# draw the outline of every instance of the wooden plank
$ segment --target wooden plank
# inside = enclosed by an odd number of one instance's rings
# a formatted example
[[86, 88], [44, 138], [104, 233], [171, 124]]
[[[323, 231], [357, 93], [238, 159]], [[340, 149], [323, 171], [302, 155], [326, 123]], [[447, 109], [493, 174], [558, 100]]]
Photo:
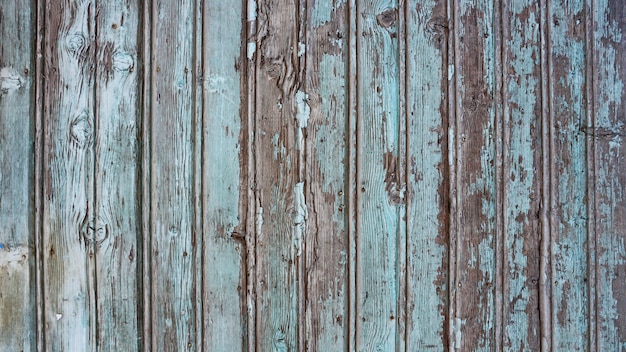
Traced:
[[494, 23], [494, 4], [491, 0], [477, 2], [461, 0], [454, 4], [455, 49], [455, 64], [449, 71], [454, 72], [456, 83], [456, 105], [455, 120], [452, 132], [455, 136], [455, 175], [453, 192], [455, 240], [455, 256], [453, 304], [453, 317], [452, 328], [454, 347], [464, 350], [479, 351], [495, 349], [496, 343], [496, 255], [495, 251], [496, 235], [496, 147], [494, 136], [496, 132], [495, 107], [496, 81]]
[[592, 119], [590, 128], [585, 131], [593, 136], [592, 154], [593, 158], [592, 164], [595, 178], [594, 224], [596, 261], [595, 265], [596, 325], [596, 346], [599, 351], [613, 350], [618, 351], [626, 349], [626, 270], [626, 193], [624, 189], [626, 185], [626, 146], [623, 142], [623, 138], [626, 134], [626, 95], [624, 91], [624, 82], [626, 78], [626, 42], [622, 36], [626, 31], [626, 7], [623, 2], [615, 0], [597, 0], [591, 2], [590, 14], [593, 34], [592, 39], [593, 43], [587, 54], [592, 60]]
[[133, 351], [141, 349], [139, 304], [142, 300], [138, 261], [141, 257], [140, 232], [141, 208], [139, 183], [140, 179], [138, 158], [140, 154], [139, 133], [141, 124], [137, 104], [139, 93], [138, 74], [140, 66], [137, 61], [139, 16], [138, 3], [125, 1], [108, 1], [97, 4], [96, 72], [95, 91], [96, 97], [95, 126], [98, 135], [95, 141], [95, 217], [90, 225], [95, 233], [96, 257], [97, 311], [97, 331], [98, 347], [107, 350], [118, 350]]
[[93, 283], [88, 280], [93, 268], [93, 242], [95, 233], [91, 224], [94, 208], [90, 196], [93, 191], [93, 166], [94, 114], [93, 90], [94, 78], [93, 64], [95, 34], [93, 28], [94, 5], [90, 2], [67, 1], [62, 4], [47, 4], [45, 29], [44, 106], [44, 195], [43, 231], [45, 330], [46, 349], [55, 351], [74, 350], [89, 350], [96, 347], [93, 333], [95, 297]]
[[241, 144], [248, 141], [241, 136], [248, 131], [242, 129], [239, 111], [241, 102], [240, 95], [240, 75], [238, 71], [241, 49], [241, 28], [242, 2], [228, 2], [213, 0], [204, 3], [202, 36], [203, 50], [203, 142], [202, 158], [203, 164], [202, 181], [204, 214], [203, 221], [204, 246], [203, 255], [204, 297], [204, 350], [211, 351], [223, 350], [232, 351], [246, 350], [245, 314], [246, 310], [245, 291], [245, 257], [246, 249], [242, 242], [246, 235], [246, 212], [247, 194], [245, 186], [240, 187], [240, 166], [247, 163], [246, 146]]
[[357, 171], [358, 159], [358, 137], [357, 126], [359, 105], [357, 80], [358, 74], [358, 58], [357, 54], [358, 30], [358, 15], [357, 0], [347, 0], [347, 16], [349, 33], [348, 38], [347, 73], [348, 77], [347, 96], [348, 121], [347, 148], [347, 162], [348, 168], [347, 183], [347, 210], [346, 219], [348, 258], [347, 268], [348, 272], [348, 341], [347, 346], [350, 351], [357, 349], [357, 279], [357, 229], [358, 209], [357, 205], [358, 189]]
[[37, 285], [35, 270], [38, 261], [35, 255], [34, 200], [32, 194], [35, 187], [34, 170], [34, 112], [33, 81], [31, 77], [35, 74], [33, 42], [32, 37], [34, 33], [33, 13], [36, 9], [30, 1], [22, 1], [2, 0], [0, 4], [0, 37], [2, 41], [0, 48], [0, 223], [3, 229], [0, 236], [0, 350], [7, 351], [34, 350], [36, 346], [37, 318], [36, 299]]
[[540, 350], [539, 282], [540, 242], [542, 237], [541, 226], [538, 216], [542, 192], [550, 192], [550, 188], [541, 190], [542, 162], [551, 163], [550, 159], [542, 160], [541, 131], [548, 126], [542, 126], [542, 76], [540, 36], [540, 10], [535, 1], [512, 1], [506, 3], [502, 13], [503, 27], [503, 66], [502, 90], [503, 102], [502, 127], [502, 159], [503, 197], [500, 205], [503, 210], [502, 218], [503, 268], [503, 295], [502, 330], [504, 341], [502, 345], [504, 349], [519, 350], [527, 349]]
[[408, 1], [406, 21], [406, 93], [408, 128], [407, 215], [407, 281], [407, 350], [433, 351], [444, 351], [448, 345], [448, 278], [449, 208], [448, 121], [448, 25], [446, 3], [439, 1]]
[[583, 1], [550, 1], [547, 17], [549, 54], [549, 83], [550, 109], [552, 113], [553, 144], [553, 215], [554, 219], [552, 257], [552, 313], [553, 349], [565, 351], [588, 350], [588, 332], [589, 322], [587, 268], [587, 239], [588, 233], [586, 224], [588, 199], [583, 196], [587, 191], [586, 139], [582, 128], [586, 125], [585, 108], [585, 21]]
[[310, 115], [307, 128], [306, 159], [306, 177], [310, 182], [306, 184], [305, 194], [309, 204], [305, 257], [306, 261], [306, 275], [304, 279], [306, 287], [306, 314], [304, 318], [306, 323], [305, 350], [314, 351], [329, 351], [347, 347], [348, 339], [347, 273], [348, 250], [346, 217], [347, 205], [346, 172], [348, 168], [346, 157], [348, 127], [347, 122], [346, 66], [348, 45], [347, 4], [342, 0], [311, 3], [307, 10], [307, 40], [300, 48], [301, 57], [306, 57], [306, 82], [304, 90], [308, 96]]
[[142, 322], [143, 328], [141, 342], [145, 351], [152, 351], [152, 270], [151, 266], [152, 260], [152, 234], [151, 193], [152, 185], [151, 174], [152, 154], [151, 150], [152, 122], [151, 116], [152, 100], [152, 44], [152, 2], [144, 6], [141, 16], [142, 21], [141, 36], [143, 40], [139, 55], [142, 66], [141, 119], [141, 169], [140, 173], [141, 181], [141, 208], [142, 222], [141, 257], [140, 261], [142, 277], [141, 283], [142, 289]]
[[400, 221], [404, 198], [404, 181], [400, 174], [405, 167], [400, 158], [400, 134], [401, 123], [399, 90], [398, 11], [398, 1], [364, 1], [357, 2], [357, 60], [357, 95], [358, 109], [357, 132], [357, 193], [357, 237], [356, 289], [357, 301], [356, 350], [394, 350], [396, 345], [398, 309], [397, 303], [400, 272], [396, 265], [398, 258], [398, 237], [400, 233]]
[[258, 2], [256, 53], [256, 124], [255, 128], [256, 212], [256, 263], [257, 267], [256, 294], [256, 349], [261, 350], [290, 351], [299, 349], [299, 318], [298, 269], [302, 264], [303, 243], [307, 228], [307, 208], [304, 190], [309, 181], [304, 178], [301, 154], [306, 143], [305, 131], [310, 112], [306, 95], [301, 86], [298, 52], [299, 34], [299, 5], [297, 1], [264, 0]]
[[195, 42], [197, 6], [195, 1], [187, 0], [178, 2], [156, 1], [152, 4], [150, 37], [152, 41], [150, 115], [151, 136], [150, 165], [151, 189], [150, 203], [151, 245], [151, 300], [152, 348], [161, 351], [178, 350], [196, 350], [198, 334], [202, 331], [197, 321], [203, 312], [197, 301], [201, 296], [201, 283], [197, 282], [196, 270], [201, 270], [200, 258], [202, 246], [202, 236], [198, 229], [195, 216], [198, 192], [196, 184], [198, 139], [200, 119], [196, 111], [196, 84], [201, 73], [194, 58], [197, 54]]

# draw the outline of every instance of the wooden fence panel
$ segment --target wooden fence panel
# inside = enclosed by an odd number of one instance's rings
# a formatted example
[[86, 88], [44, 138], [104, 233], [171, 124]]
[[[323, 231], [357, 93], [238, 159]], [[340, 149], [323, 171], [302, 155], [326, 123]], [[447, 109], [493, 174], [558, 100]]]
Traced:
[[265, 0], [258, 2], [256, 53], [255, 99], [256, 107], [254, 134], [255, 142], [255, 198], [257, 219], [255, 228], [256, 244], [256, 347], [259, 351], [268, 350], [282, 351], [299, 350], [302, 346], [298, 308], [302, 301], [300, 278], [303, 272], [303, 244], [307, 221], [305, 165], [303, 158], [307, 123], [310, 113], [306, 93], [302, 92], [301, 67], [298, 52], [301, 41], [299, 34], [302, 18], [298, 1]]
[[153, 351], [469, 350], [626, 351], [626, 196], [624, 87], [626, 8], [619, 0], [468, 1], [404, 0], [188, 0], [182, 1], [0, 0], [0, 351]]
[[97, 237], [103, 233], [95, 229], [93, 222], [95, 205], [93, 197], [94, 185], [94, 92], [95, 72], [94, 57], [96, 48], [94, 22], [95, 4], [89, 1], [68, 1], [58, 3], [45, 3], [44, 16], [39, 24], [45, 32], [43, 76], [44, 80], [43, 135], [43, 272], [44, 318], [46, 350], [58, 351], [77, 350], [87, 351], [95, 349], [95, 308], [94, 245]]
[[96, 58], [94, 137], [95, 152], [94, 169], [95, 187], [93, 196], [95, 213], [89, 225], [94, 232], [95, 259], [96, 315], [98, 349], [134, 351], [140, 350], [142, 342], [139, 338], [142, 327], [140, 323], [141, 311], [141, 277], [140, 273], [141, 249], [141, 212], [140, 181], [141, 171], [139, 167], [141, 119], [139, 111], [140, 86], [139, 81], [140, 65], [138, 61], [140, 21], [138, 2], [118, 1], [98, 2], [94, 10], [98, 13], [96, 20], [97, 36], [95, 40]]
[[348, 54], [349, 50], [348, 5], [345, 0], [337, 0], [325, 2], [315, 2], [306, 11], [308, 25], [305, 34], [305, 40], [300, 44], [298, 54], [305, 62], [305, 82], [301, 91], [305, 94], [304, 109], [308, 105], [310, 113], [306, 128], [306, 143], [302, 146], [305, 160], [305, 199], [309, 199], [304, 253], [306, 264], [304, 283], [307, 288], [305, 292], [305, 314], [306, 324], [304, 328], [305, 349], [311, 351], [327, 351], [347, 347], [349, 329], [348, 296], [348, 176], [349, 167], [346, 150], [349, 138], [348, 113]]
[[247, 232], [246, 225], [247, 197], [247, 182], [240, 183], [246, 169], [245, 147], [247, 130], [240, 116], [241, 110], [240, 86], [241, 30], [242, 3], [213, 0], [204, 2], [202, 13], [202, 37], [202, 87], [203, 91], [202, 122], [202, 158], [201, 162], [202, 194], [202, 216], [198, 218], [202, 223], [203, 231], [198, 236], [204, 237], [202, 266], [203, 286], [203, 349], [209, 351], [225, 350], [234, 352], [245, 350], [247, 342], [246, 319], [246, 259], [245, 237], [254, 235]]
[[37, 340], [37, 307], [36, 246], [33, 191], [35, 186], [35, 166], [34, 151], [35, 131], [34, 90], [33, 77], [36, 72], [33, 59], [35, 50], [33, 37], [35, 33], [30, 1], [0, 1], [0, 182], [0, 273], [0, 350], [15, 351], [35, 349]]
[[551, 273], [553, 285], [551, 294], [552, 300], [551, 318], [552, 324], [552, 349], [561, 351], [587, 350], [589, 345], [590, 301], [587, 258], [590, 254], [588, 240], [588, 214], [590, 201], [587, 191], [588, 172], [587, 167], [587, 150], [585, 131], [587, 125], [586, 108], [585, 102], [586, 98], [585, 9], [584, 1], [552, 1], [547, 11], [547, 24], [550, 35], [547, 45], [550, 49], [548, 62], [550, 70], [544, 77], [549, 78], [548, 93], [551, 97], [549, 106], [552, 116], [552, 189], [553, 222], [552, 228]]
[[502, 348], [512, 350], [540, 350], [541, 322], [539, 314], [540, 294], [540, 256], [545, 254], [539, 250], [542, 240], [546, 235], [542, 230], [539, 214], [542, 201], [541, 195], [549, 190], [542, 189], [542, 179], [548, 176], [544, 171], [542, 162], [549, 163], [545, 156], [541, 136], [548, 128], [542, 124], [542, 98], [537, 93], [542, 91], [541, 36], [541, 6], [533, 1], [515, 1], [508, 4], [502, 10], [501, 19], [503, 23], [502, 40], [502, 62], [501, 97], [502, 101], [501, 112], [498, 116], [502, 130], [495, 143], [502, 145], [498, 171], [500, 196], [498, 209], [503, 209], [497, 215], [499, 224], [498, 235], [501, 248], [501, 271], [498, 275], [502, 277], [502, 306], [495, 306], [500, 309], [503, 339]]
[[626, 192], [624, 188], [626, 184], [626, 146], [622, 140], [626, 133], [626, 95], [624, 91], [626, 42], [622, 34], [626, 31], [626, 7], [623, 2], [614, 0], [600, 0], [589, 3], [590, 35], [587, 52], [589, 62], [591, 94], [590, 101], [591, 107], [589, 124], [586, 129], [587, 134], [591, 134], [590, 167], [593, 172], [593, 187], [590, 191], [593, 196], [593, 235], [590, 239], [595, 247], [595, 256], [591, 270], [595, 271], [595, 279], [592, 283], [595, 299], [596, 320], [595, 325], [595, 343], [598, 350], [611, 350], [620, 351], [626, 349], [626, 263]]
[[451, 126], [454, 136], [454, 171], [452, 193], [452, 208], [454, 245], [454, 287], [452, 309], [453, 325], [452, 329], [453, 341], [450, 348], [475, 351], [485, 351], [495, 349], [497, 345], [496, 326], [496, 282], [497, 272], [496, 233], [497, 229], [496, 180], [496, 97], [498, 93], [496, 86], [496, 27], [495, 12], [497, 7], [494, 1], [455, 1], [454, 16], [454, 57], [455, 103], [454, 122]]
[[356, 239], [356, 350], [394, 350], [396, 341], [398, 309], [397, 300], [399, 296], [398, 286], [400, 273], [396, 265], [398, 259], [400, 242], [399, 237], [403, 238], [400, 224], [403, 207], [405, 187], [401, 175], [403, 160], [400, 154], [400, 130], [405, 118], [399, 114], [399, 74], [398, 1], [365, 1], [357, 1], [357, 36], [356, 41], [357, 75], [356, 79], [357, 91], [357, 178], [356, 231], [360, 234]]
[[451, 100], [447, 82], [452, 82], [453, 65], [448, 54], [449, 34], [446, 3], [434, 1], [407, 1], [405, 6], [406, 16], [406, 56], [405, 73], [400, 75], [405, 79], [407, 135], [407, 155], [406, 166], [407, 190], [407, 218], [406, 278], [407, 282], [406, 345], [409, 350], [432, 351], [442, 351], [448, 347], [449, 309], [449, 298], [448, 273], [450, 266], [448, 255], [450, 205], [449, 201], [450, 175], [448, 133], [449, 124], [448, 111]]
[[150, 108], [149, 122], [150, 144], [150, 165], [149, 174], [143, 177], [150, 177], [150, 205], [145, 211], [150, 219], [149, 258], [144, 259], [151, 269], [150, 296], [152, 349], [162, 351], [198, 349], [198, 337], [201, 333], [201, 285], [197, 274], [201, 268], [201, 261], [203, 238], [196, 217], [202, 216], [197, 207], [200, 198], [198, 163], [200, 150], [201, 120], [196, 104], [203, 104], [196, 91], [196, 85], [201, 74], [195, 37], [199, 30], [197, 18], [198, 4], [192, 0], [175, 2], [155, 0], [151, 5], [150, 22], [150, 32], [143, 34], [151, 36], [152, 44], [150, 55]]

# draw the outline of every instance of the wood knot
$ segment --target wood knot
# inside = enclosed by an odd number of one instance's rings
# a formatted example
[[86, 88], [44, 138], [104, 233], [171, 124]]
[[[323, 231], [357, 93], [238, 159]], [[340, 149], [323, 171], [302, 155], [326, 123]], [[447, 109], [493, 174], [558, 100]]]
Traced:
[[130, 54], [121, 52], [116, 52], [112, 57], [112, 64], [113, 68], [117, 71], [123, 71], [132, 72], [134, 65], [134, 59]]
[[92, 134], [92, 128], [90, 120], [87, 111], [82, 111], [78, 116], [74, 117], [70, 124], [70, 137], [74, 144], [75, 144], [79, 147], [84, 147], [90, 142]]
[[264, 66], [264, 70], [269, 77], [273, 79], [280, 79], [283, 75], [284, 68], [281, 59], [269, 59], [269, 62], [265, 65]]
[[79, 55], [84, 49], [86, 41], [85, 36], [81, 33], [76, 33], [69, 35], [66, 39], [65, 47], [68, 52], [74, 55]]
[[396, 9], [389, 9], [377, 15], [377, 23], [384, 28], [388, 28], [392, 26], [396, 23], [397, 19], [397, 13]]
[[109, 231], [108, 224], [103, 223], [101, 220], [97, 221], [88, 221], [86, 217], [81, 227], [81, 231], [80, 236], [85, 245], [89, 245], [93, 243], [99, 245], [106, 240], [109, 236]]

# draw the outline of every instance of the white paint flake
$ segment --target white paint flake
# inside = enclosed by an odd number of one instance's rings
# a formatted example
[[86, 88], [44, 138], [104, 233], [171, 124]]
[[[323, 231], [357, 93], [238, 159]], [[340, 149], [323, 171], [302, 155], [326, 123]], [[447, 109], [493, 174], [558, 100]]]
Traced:
[[298, 124], [297, 129], [296, 150], [301, 150], [304, 143], [303, 129], [307, 127], [308, 121], [310, 114], [310, 107], [308, 103], [308, 95], [301, 91], [297, 91], [295, 98], [296, 106], [296, 119]]
[[56, 320], [59, 321], [63, 316], [62, 314], [58, 313], [56, 315]]
[[455, 66], [452, 64], [450, 65], [448, 65], [448, 80], [451, 80], [453, 78], [455, 70]]
[[4, 67], [0, 69], [0, 89], [3, 93], [7, 93], [18, 89], [22, 86], [24, 82], [21, 76], [16, 70], [11, 67]]
[[303, 56], [306, 52], [306, 45], [303, 43], [299, 42], [298, 45], [298, 57], [299, 57]]
[[306, 227], [306, 221], [308, 217], [308, 213], [304, 193], [304, 182], [300, 182], [295, 185], [294, 190], [294, 206], [295, 210], [294, 225], [294, 245], [297, 251], [297, 256], [300, 256], [302, 251], [302, 242], [304, 235]]
[[263, 223], [263, 207], [259, 207], [257, 210], [256, 215], [256, 231], [257, 233], [261, 233], [261, 231]]
[[248, 21], [252, 21], [256, 20], [257, 16], [257, 4], [255, 0], [250, 0], [252, 1], [248, 1], [247, 5], [247, 17]]
[[247, 56], [248, 60], [252, 60], [256, 51], [256, 42], [248, 42], [247, 47]]

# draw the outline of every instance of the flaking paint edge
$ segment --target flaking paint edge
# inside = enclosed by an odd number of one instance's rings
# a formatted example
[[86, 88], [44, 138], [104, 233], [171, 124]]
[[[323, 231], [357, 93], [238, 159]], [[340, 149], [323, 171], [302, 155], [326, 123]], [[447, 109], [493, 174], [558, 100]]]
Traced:
[[296, 100], [296, 119], [298, 124], [296, 144], [296, 149], [301, 150], [304, 144], [304, 140], [303, 129], [307, 127], [311, 109], [308, 103], [308, 95], [302, 91], [297, 91], [295, 96]]
[[304, 193], [304, 182], [298, 182], [294, 187], [294, 206], [295, 210], [294, 223], [294, 246], [297, 252], [297, 256], [300, 256], [302, 251], [302, 243], [305, 230], [306, 226], [306, 221], [308, 217], [308, 213]]

